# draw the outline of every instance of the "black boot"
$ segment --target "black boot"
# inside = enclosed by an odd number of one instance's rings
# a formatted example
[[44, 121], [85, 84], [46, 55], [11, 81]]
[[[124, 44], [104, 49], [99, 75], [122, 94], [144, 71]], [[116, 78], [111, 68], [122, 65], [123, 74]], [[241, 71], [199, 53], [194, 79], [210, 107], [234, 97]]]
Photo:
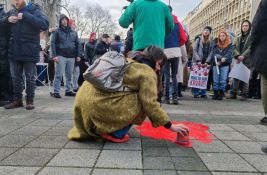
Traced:
[[223, 100], [224, 95], [224, 91], [220, 90], [218, 92], [218, 100]]
[[211, 98], [214, 100], [218, 100], [219, 95], [217, 90], [214, 90], [214, 96]]

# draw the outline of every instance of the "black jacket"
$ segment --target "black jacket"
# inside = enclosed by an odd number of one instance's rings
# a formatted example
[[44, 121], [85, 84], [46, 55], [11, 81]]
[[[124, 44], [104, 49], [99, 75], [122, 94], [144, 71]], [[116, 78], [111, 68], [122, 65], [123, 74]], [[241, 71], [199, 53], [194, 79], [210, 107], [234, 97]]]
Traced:
[[220, 49], [216, 44], [213, 49], [212, 54], [211, 60], [207, 60], [208, 64], [209, 62], [210, 64], [215, 66], [216, 65], [215, 62], [215, 55], [217, 58], [218, 62], [221, 62], [221, 59], [224, 58], [227, 60], [219, 66], [221, 67], [225, 66], [229, 66], [232, 62], [234, 48], [232, 44], [229, 44], [226, 48], [222, 49]]
[[94, 42], [87, 42], [85, 45], [85, 59], [88, 63], [89, 61], [89, 64], [92, 64], [92, 62], [94, 55], [95, 48], [96, 44], [96, 40], [92, 41]]
[[267, 76], [267, 29], [266, 31], [267, 25], [267, 0], [262, 0], [259, 6], [253, 21], [252, 25], [251, 44], [252, 42], [251, 49], [251, 53], [252, 69], [266, 76]]
[[68, 26], [69, 27], [64, 27], [61, 25], [61, 21], [65, 18], [65, 19], [69, 20], [65, 15], [61, 15], [59, 22], [59, 26], [61, 26], [52, 34], [51, 43], [51, 57], [53, 58], [57, 56], [62, 56], [68, 58], [75, 58], [80, 56], [79, 43], [79, 41], [77, 33], [74, 31]]
[[[9, 34], [8, 29], [8, 25], [5, 23], [3, 23], [0, 28], [0, 61], [3, 60], [7, 60], [8, 46]], [[4, 12], [4, 8], [2, 7], [0, 7], [0, 20], [5, 18], [6, 17], [6, 13]]]
[[110, 47], [110, 45], [105, 43], [106, 42], [101, 41], [97, 43], [95, 49], [95, 55], [100, 56], [104, 55], [105, 53], [109, 51]]
[[[9, 59], [18, 61], [35, 62], [39, 62], [39, 57], [40, 35], [40, 31], [44, 31], [48, 29], [49, 25], [48, 18], [44, 14], [40, 6], [36, 4], [29, 3], [26, 7], [19, 11], [15, 8], [7, 13], [7, 17], [1, 19], [0, 24], [0, 28], [6, 25], [10, 28], [10, 32], [9, 49], [8, 55]], [[17, 15], [19, 13], [23, 13], [23, 19], [14, 24], [8, 23], [8, 17], [13, 15]]]

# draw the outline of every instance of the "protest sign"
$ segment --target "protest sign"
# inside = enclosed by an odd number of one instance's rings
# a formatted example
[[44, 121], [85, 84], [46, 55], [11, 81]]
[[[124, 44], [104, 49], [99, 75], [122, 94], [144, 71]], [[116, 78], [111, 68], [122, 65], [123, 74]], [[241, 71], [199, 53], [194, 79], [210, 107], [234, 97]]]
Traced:
[[188, 87], [202, 89], [207, 89], [208, 76], [209, 74], [210, 69], [206, 66], [193, 65], [191, 69], [190, 75], [188, 83]]

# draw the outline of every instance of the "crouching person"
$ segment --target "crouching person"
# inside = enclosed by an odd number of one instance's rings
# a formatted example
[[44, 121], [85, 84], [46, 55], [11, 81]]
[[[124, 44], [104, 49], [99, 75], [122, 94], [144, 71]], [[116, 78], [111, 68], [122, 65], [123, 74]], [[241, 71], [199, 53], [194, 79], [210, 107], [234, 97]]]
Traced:
[[174, 132], [179, 132], [185, 135], [189, 131], [184, 125], [176, 125], [172, 124], [166, 112], [160, 107], [160, 103], [157, 102], [157, 80], [156, 71], [159, 71], [161, 67], [166, 61], [166, 56], [161, 48], [153, 46], [146, 48], [142, 54], [143, 58], [133, 59], [125, 71], [122, 81], [123, 87], [127, 87], [133, 91], [124, 91], [108, 92], [95, 87], [95, 86], [87, 81], [84, 82], [77, 94], [74, 106], [74, 127], [68, 132], [68, 138], [72, 140], [76, 140], [90, 138], [103, 138], [109, 141], [118, 143], [125, 142], [129, 140], [128, 132], [133, 125], [141, 125], [147, 116], [155, 127], [163, 126]]

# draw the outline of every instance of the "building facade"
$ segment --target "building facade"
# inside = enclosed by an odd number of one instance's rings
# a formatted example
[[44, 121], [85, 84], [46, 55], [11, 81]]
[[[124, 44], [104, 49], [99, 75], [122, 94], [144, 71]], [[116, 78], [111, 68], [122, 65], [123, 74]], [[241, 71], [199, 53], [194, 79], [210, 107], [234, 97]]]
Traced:
[[183, 22], [189, 30], [189, 35], [193, 37], [201, 33], [205, 26], [211, 26], [213, 29], [213, 35], [217, 37], [219, 29], [225, 24], [228, 24], [233, 32], [237, 35], [240, 31], [242, 21], [247, 19], [252, 21], [254, 15], [261, 0], [203, 0], [196, 8], [187, 15]]

